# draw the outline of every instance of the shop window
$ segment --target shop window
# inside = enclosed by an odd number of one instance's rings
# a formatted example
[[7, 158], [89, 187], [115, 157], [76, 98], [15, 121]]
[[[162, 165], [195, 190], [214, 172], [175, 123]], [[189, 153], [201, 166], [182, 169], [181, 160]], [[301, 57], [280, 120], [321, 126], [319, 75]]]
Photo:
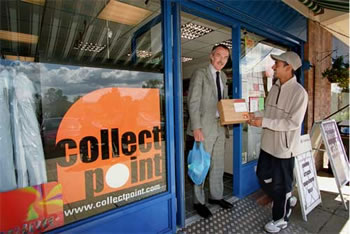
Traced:
[[[265, 99], [274, 82], [273, 77], [274, 72], [272, 68], [274, 61], [270, 56], [272, 54], [280, 54], [287, 50], [287, 48], [278, 45], [263, 37], [243, 29], [241, 31], [241, 67], [242, 89], [242, 98], [245, 99], [247, 106], [250, 112], [263, 111], [264, 107]], [[260, 151], [260, 146], [262, 129], [247, 124], [243, 124], [243, 135], [242, 158], [242, 163], [246, 163], [258, 159]]]
[[[165, 100], [160, 13], [160, 1], [144, 1], [126, 0], [122, 1], [70, 0], [5, 0], [1, 2], [0, 41], [1, 54], [0, 67], [0, 144], [2, 153], [0, 157], [0, 201], [4, 201], [14, 194], [13, 207], [0, 205], [0, 218], [9, 217], [7, 211], [26, 214], [30, 208], [31, 219], [21, 222], [17, 220], [0, 220], [0, 232], [21, 228], [20, 233], [29, 231], [30, 223], [42, 219], [48, 211], [55, 211], [55, 217], [50, 224], [38, 227], [41, 232], [133, 203], [166, 191], [167, 187], [165, 124]], [[40, 203], [34, 203], [28, 191], [35, 191]], [[19, 205], [19, 199], [28, 200], [26, 205]]]

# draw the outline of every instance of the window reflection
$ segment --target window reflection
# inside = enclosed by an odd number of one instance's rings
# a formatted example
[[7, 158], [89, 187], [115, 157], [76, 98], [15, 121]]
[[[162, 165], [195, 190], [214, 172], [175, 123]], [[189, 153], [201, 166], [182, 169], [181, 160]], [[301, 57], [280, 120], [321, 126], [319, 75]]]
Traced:
[[[242, 98], [245, 99], [250, 112], [263, 111], [264, 109], [264, 101], [273, 83], [273, 72], [272, 67], [275, 61], [269, 56], [272, 54], [280, 54], [287, 50], [287, 49], [269, 41], [265, 38], [247, 31], [244, 28], [241, 32], [241, 66], [242, 88]], [[258, 159], [260, 151], [260, 144], [262, 129], [247, 124], [243, 124], [243, 136], [242, 159], [242, 163], [246, 163]]]
[[[8, 145], [5, 157], [9, 171], [0, 171], [0, 178], [10, 174], [6, 187], [0, 182], [0, 191], [14, 191], [23, 187], [34, 185], [26, 175], [35, 171], [23, 166], [23, 174], [14, 162], [18, 152], [27, 152], [37, 155], [27, 147], [32, 143], [44, 153], [42, 158], [37, 157], [41, 169], [35, 170], [43, 175], [41, 180], [35, 184], [59, 183], [62, 187], [59, 199], [61, 212], [61, 221], [55, 227], [73, 222], [144, 199], [167, 190], [165, 123], [165, 102], [160, 7], [160, 0], [147, 1], [129, 0], [112, 1], [80, 0], [73, 1], [69, 0], [2, 0], [0, 6], [0, 91], [0, 106], [3, 117], [0, 122], [0, 143]], [[33, 165], [32, 160], [23, 154], [23, 165]], [[20, 115], [16, 108], [20, 109], [25, 106], [30, 112]], [[14, 126], [24, 128], [12, 135], [11, 128]], [[27, 183], [18, 184], [20, 172]], [[18, 86], [19, 77], [29, 85]], [[20, 134], [27, 138], [25, 144], [20, 142]], [[21, 97], [28, 95], [27, 99], [14, 97], [14, 91]]]
[[[91, 66], [109, 66], [127, 69], [155, 70], [162, 71], [162, 58], [158, 53], [162, 48], [160, 33], [160, 23], [149, 28], [143, 28], [146, 24], [160, 15], [160, 4], [159, 0], [145, 2], [132, 0], [112, 1], [78, 0], [74, 1], [68, 0], [53, 1], [49, 0], [38, 1], [2, 0], [1, 5], [1, 31], [0, 35], [2, 56], [13, 59], [19, 59], [26, 61], [72, 64], [83, 64]], [[143, 59], [136, 64], [131, 60], [132, 48], [131, 42], [140, 31], [146, 32], [141, 41], [137, 43], [139, 54], [153, 54], [147, 59]]]

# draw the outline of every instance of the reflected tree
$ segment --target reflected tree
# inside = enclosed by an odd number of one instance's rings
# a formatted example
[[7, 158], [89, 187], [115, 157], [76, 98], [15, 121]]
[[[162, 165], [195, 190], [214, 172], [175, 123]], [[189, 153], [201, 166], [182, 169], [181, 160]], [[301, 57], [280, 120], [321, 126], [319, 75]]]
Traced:
[[83, 97], [81, 95], [77, 95], [79, 96], [74, 97], [73, 103], [74, 103], [80, 99], [81, 98]]
[[68, 97], [64, 95], [61, 89], [50, 88], [44, 95], [42, 99], [43, 108], [44, 118], [63, 117], [63, 116], [72, 104], [72, 102], [68, 101]]
[[165, 109], [164, 84], [163, 80], [149, 80], [143, 83], [142, 88], [158, 88], [160, 91], [160, 104], [161, 122], [162, 140], [165, 140], [165, 121], [166, 123], [165, 116]]
[[164, 84], [162, 80], [149, 80], [145, 82], [144, 83], [142, 86], [142, 88], [157, 88], [162, 90], [163, 92], [164, 88]]

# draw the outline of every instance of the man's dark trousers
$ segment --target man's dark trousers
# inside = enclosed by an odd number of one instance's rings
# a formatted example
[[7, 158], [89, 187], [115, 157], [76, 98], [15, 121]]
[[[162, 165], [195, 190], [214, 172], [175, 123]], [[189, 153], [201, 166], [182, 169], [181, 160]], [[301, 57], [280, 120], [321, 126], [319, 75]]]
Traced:
[[261, 186], [265, 193], [266, 193], [271, 197], [273, 201], [272, 215], [274, 222], [284, 217], [286, 221], [288, 221], [287, 217], [286, 217], [290, 208], [289, 199], [291, 197], [291, 193], [293, 185], [293, 180], [294, 158], [283, 159], [277, 158], [264, 151], [261, 149], [260, 155], [258, 160], [257, 173], [258, 178]]

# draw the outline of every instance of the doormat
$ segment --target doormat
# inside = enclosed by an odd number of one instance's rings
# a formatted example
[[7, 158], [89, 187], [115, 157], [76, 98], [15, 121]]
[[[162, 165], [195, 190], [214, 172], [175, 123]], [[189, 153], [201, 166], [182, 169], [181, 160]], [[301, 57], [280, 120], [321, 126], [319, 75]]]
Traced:
[[[182, 234], [201, 234], [206, 233], [210, 234], [214, 233], [216, 234], [225, 233], [268, 233], [264, 231], [264, 225], [271, 220], [271, 209], [259, 205], [254, 201], [248, 198], [244, 198], [233, 203], [234, 208], [227, 210], [229, 209], [217, 209], [214, 213], [213, 211], [213, 216], [207, 219], [201, 218], [198, 220], [189, 224], [185, 228], [177, 230], [177, 233]], [[295, 224], [290, 221], [287, 228], [279, 232], [280, 234], [287, 233], [308, 233], [305, 229]]]

